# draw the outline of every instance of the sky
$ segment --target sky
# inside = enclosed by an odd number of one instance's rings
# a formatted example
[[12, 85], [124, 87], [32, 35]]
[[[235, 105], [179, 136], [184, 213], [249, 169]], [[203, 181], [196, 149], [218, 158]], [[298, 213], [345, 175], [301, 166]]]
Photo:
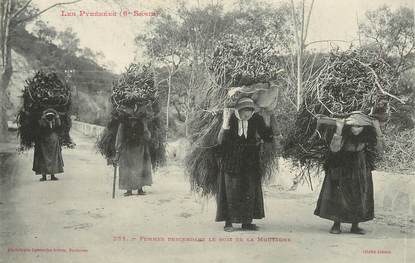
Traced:
[[[54, 8], [41, 15], [40, 19], [55, 27], [59, 32], [70, 26], [79, 36], [81, 48], [89, 47], [96, 52], [102, 52], [108, 61], [113, 61], [113, 71], [118, 74], [129, 64], [134, 61], [136, 49], [134, 39], [137, 34], [146, 30], [145, 25], [149, 18], [141, 16], [133, 16], [129, 15], [125, 17], [120, 16], [112, 17], [79, 17], [80, 10], [90, 11], [109, 12], [115, 11], [118, 15], [122, 10], [152, 11], [158, 8], [174, 9], [177, 4], [177, 0], [83, 0], [79, 3]], [[387, 5], [394, 9], [400, 6], [406, 6], [414, 8], [415, 0], [315, 0], [309, 28], [308, 42], [319, 40], [339, 40], [352, 41], [357, 39], [357, 21], [363, 21], [366, 10], [372, 10], [382, 6]], [[34, 0], [33, 3], [40, 9], [48, 7], [52, 4], [69, 0]], [[218, 0], [184, 0], [188, 5], [207, 4]], [[235, 0], [221, 0], [225, 8], [230, 8]], [[311, 46], [309, 48], [326, 48], [330, 44], [324, 43]], [[74, 17], [68, 16], [62, 16], [62, 12], [76, 12], [78, 16]], [[264, 0], [276, 6], [284, 2], [275, 0]], [[310, 4], [312, 0], [306, 0], [306, 5]]]

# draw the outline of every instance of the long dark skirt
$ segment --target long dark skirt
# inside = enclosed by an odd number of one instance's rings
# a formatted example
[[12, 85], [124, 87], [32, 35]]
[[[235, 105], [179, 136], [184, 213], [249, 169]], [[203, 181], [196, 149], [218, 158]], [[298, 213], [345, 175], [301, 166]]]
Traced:
[[123, 190], [132, 190], [139, 189], [144, 186], [148, 186], [152, 185], [152, 174], [151, 159], [149, 151], [147, 144], [141, 144], [137, 146], [131, 145], [127, 145], [122, 151], [120, 156], [119, 165], [119, 188]]
[[58, 135], [54, 131], [49, 134], [45, 134], [35, 142], [34, 152], [33, 169], [36, 175], [41, 174], [52, 174], [63, 173], [63, 169], [64, 163], [63, 161], [61, 148]]
[[264, 208], [263, 195], [260, 177], [259, 177], [258, 172], [253, 169], [244, 169], [241, 173], [237, 174], [221, 172], [218, 178], [219, 187], [217, 197], [217, 206], [216, 221], [230, 221], [233, 223], [248, 223], [252, 222], [252, 219], [260, 219], [265, 217]]
[[362, 222], [372, 220], [374, 216], [373, 184], [371, 170], [366, 161], [366, 154], [363, 150], [358, 152], [346, 152], [342, 153], [342, 165], [337, 167], [327, 167], [326, 173], [320, 194], [314, 214], [325, 219], [347, 223]]

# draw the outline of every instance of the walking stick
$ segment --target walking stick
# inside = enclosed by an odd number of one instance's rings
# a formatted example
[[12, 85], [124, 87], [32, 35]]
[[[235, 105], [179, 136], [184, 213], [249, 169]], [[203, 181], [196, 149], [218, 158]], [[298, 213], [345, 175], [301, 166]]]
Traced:
[[113, 182], [113, 186], [112, 197], [114, 200], [115, 196], [115, 187], [116, 183], [117, 171], [117, 165], [114, 165], [114, 171]]

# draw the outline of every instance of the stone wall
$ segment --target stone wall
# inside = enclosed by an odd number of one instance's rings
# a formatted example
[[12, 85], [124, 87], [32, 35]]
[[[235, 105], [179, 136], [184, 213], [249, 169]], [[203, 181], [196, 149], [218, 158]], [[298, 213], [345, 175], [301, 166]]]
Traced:
[[84, 135], [91, 137], [97, 137], [102, 133], [105, 128], [105, 127], [82, 122], [78, 121], [72, 121], [72, 129], [73, 129], [83, 134]]

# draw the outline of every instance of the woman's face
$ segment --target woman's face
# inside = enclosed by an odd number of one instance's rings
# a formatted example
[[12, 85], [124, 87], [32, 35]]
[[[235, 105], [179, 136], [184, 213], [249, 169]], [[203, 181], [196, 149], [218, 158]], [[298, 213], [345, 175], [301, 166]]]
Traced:
[[239, 110], [239, 115], [242, 121], [243, 120], [249, 120], [252, 115], [253, 111], [252, 109], [248, 108], [244, 108]]
[[355, 136], [360, 134], [363, 130], [363, 126], [360, 126], [355, 125], [351, 126], [351, 131], [354, 136], [355, 134]]

